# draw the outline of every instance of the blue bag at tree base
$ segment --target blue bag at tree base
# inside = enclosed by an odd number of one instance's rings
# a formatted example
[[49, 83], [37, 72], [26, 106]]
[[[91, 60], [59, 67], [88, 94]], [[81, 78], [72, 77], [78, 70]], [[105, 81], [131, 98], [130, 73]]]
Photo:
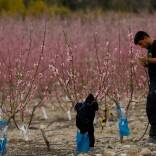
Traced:
[[120, 136], [126, 136], [130, 135], [130, 131], [128, 126], [128, 122], [127, 118], [120, 118], [118, 122], [119, 130]]
[[125, 112], [124, 108], [122, 107], [118, 104], [117, 107], [118, 118], [118, 122], [119, 132], [120, 136], [129, 136], [130, 134], [130, 130], [128, 126], [128, 122]]
[[5, 120], [0, 120], [0, 155], [2, 155], [6, 154], [7, 150], [7, 132], [8, 122]]
[[77, 130], [76, 141], [76, 147], [77, 153], [87, 153], [89, 150], [90, 149], [89, 144], [89, 139], [88, 132], [87, 132], [83, 134], [82, 134], [78, 131]]
[[0, 138], [0, 155], [2, 155], [6, 154], [7, 150], [6, 146], [7, 144], [7, 138], [5, 136], [4, 138]]

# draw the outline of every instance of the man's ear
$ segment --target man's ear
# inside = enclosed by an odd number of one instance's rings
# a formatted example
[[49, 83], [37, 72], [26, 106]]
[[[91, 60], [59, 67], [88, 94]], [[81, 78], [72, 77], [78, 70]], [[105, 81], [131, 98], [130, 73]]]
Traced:
[[150, 38], [151, 37], [145, 36], [144, 36], [143, 40], [149, 40]]

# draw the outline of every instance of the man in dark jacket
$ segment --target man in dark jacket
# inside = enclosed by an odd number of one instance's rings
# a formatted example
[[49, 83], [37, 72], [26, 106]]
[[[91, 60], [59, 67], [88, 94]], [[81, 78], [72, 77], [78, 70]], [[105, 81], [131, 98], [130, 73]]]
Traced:
[[90, 147], [94, 147], [95, 140], [94, 133], [94, 127], [93, 123], [95, 116], [95, 112], [98, 111], [98, 102], [97, 104], [96, 100], [92, 94], [89, 94], [86, 99], [83, 103], [77, 103], [75, 107], [76, 112], [77, 110], [76, 121], [76, 125], [82, 134], [86, 132], [88, 132], [89, 137]]
[[156, 143], [156, 40], [153, 40], [146, 32], [142, 31], [138, 31], [135, 36], [134, 39], [134, 43], [142, 48], [148, 49], [147, 50], [147, 56], [146, 56], [139, 58], [140, 63], [144, 66], [148, 68], [149, 80], [149, 92], [147, 98], [146, 110], [148, 119], [151, 126], [149, 134], [149, 137], [148, 142], [151, 143]]

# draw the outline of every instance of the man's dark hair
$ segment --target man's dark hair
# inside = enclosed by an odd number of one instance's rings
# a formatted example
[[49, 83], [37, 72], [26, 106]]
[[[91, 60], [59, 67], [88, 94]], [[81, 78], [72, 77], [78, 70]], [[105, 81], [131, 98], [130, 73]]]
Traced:
[[135, 35], [134, 40], [134, 44], [136, 44], [137, 45], [139, 41], [144, 39], [144, 37], [150, 37], [149, 34], [145, 33], [147, 32], [142, 31], [138, 31]]

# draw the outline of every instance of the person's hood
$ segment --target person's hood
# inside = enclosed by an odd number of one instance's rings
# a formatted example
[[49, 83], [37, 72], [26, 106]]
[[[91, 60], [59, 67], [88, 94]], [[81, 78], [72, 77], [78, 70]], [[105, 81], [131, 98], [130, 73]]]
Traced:
[[90, 94], [86, 97], [85, 102], [86, 103], [87, 103], [91, 104], [95, 99], [93, 95], [91, 94]]

